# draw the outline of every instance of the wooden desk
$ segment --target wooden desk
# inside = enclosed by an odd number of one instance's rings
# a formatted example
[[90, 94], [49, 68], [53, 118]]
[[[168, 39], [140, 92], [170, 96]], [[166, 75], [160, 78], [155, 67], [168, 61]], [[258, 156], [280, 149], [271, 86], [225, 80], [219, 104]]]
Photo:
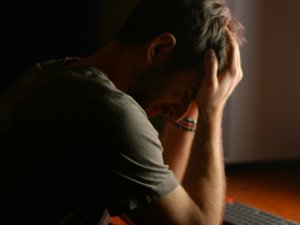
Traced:
[[287, 161], [283, 162], [253, 163], [234, 165], [226, 165], [227, 187], [227, 196], [233, 197], [237, 201], [247, 204], [280, 216], [296, 222], [300, 222], [300, 161]]
[[121, 217], [112, 217], [111, 216], [110, 223], [109, 225], [129, 225], [124, 221], [123, 221]]

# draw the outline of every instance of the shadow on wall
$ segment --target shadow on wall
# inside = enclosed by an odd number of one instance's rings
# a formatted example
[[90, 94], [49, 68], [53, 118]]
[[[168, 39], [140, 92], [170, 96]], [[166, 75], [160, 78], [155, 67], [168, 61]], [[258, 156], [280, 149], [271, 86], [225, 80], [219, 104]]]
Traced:
[[66, 0], [62, 1], [56, 0], [43, 0], [45, 1], [29, 0], [26, 1], [18, 0], [16, 1], [6, 1], [1, 4], [2, 11], [0, 20], [1, 26], [1, 64], [0, 87], [0, 93], [2, 93], [18, 74], [38, 61], [67, 56], [75, 56], [83, 57], [100, 47], [102, 24], [101, 18], [102, 0], [92, 0], [78, 1]]

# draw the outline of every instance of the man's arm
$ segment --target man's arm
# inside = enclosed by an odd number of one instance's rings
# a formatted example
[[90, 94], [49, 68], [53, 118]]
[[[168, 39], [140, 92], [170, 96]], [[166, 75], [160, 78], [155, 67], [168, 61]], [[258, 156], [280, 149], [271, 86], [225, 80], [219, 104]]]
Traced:
[[[160, 135], [161, 142], [164, 149], [163, 155], [165, 164], [169, 165], [169, 167], [174, 173], [179, 182], [181, 183], [183, 179], [186, 169], [190, 155], [191, 151], [192, 144], [194, 139], [195, 133], [194, 131], [188, 131], [181, 128], [175, 125], [171, 121], [167, 120]], [[185, 114], [183, 118], [188, 118], [197, 121], [198, 115], [198, 109], [197, 105], [194, 101], [189, 107], [188, 111]]]
[[[193, 224], [199, 224], [216, 225], [221, 223], [224, 204], [225, 190], [221, 129], [222, 117], [224, 107], [227, 100], [236, 86], [242, 78], [242, 72], [240, 64], [239, 48], [237, 44], [230, 34], [228, 34], [229, 44], [228, 66], [218, 75], [217, 70], [218, 66], [216, 57], [213, 51], [208, 51], [205, 60], [206, 73], [204, 80], [197, 96], [196, 103], [198, 107], [198, 123], [194, 138], [191, 137], [189, 133], [183, 133], [176, 138], [187, 138], [187, 141], [194, 140], [192, 144], [191, 151], [188, 157], [189, 149], [185, 148], [187, 152], [180, 153], [181, 149], [175, 149], [174, 154], [178, 153], [186, 159], [188, 159], [187, 164], [184, 161], [177, 169], [175, 157], [169, 158], [173, 168], [179, 179], [183, 178], [182, 185], [166, 195], [149, 204], [139, 207], [130, 213], [131, 219], [137, 224], [155, 224], [159, 225], [176, 224], [188, 225]], [[168, 151], [172, 151], [168, 146]], [[176, 173], [176, 170], [182, 172]], [[184, 175], [181, 173], [185, 170]]]
[[217, 72], [217, 61], [214, 52], [210, 50], [205, 60], [205, 65], [207, 73], [202, 86], [199, 91], [196, 101], [199, 109], [198, 124], [188, 165], [182, 185], [191, 197], [204, 213], [205, 221], [210, 221], [209, 225], [221, 223], [224, 204], [225, 190], [225, 184], [223, 162], [222, 131], [222, 116], [226, 101], [242, 78], [242, 72], [240, 64], [240, 57], [237, 43], [233, 40], [232, 36], [228, 33], [229, 44], [231, 44], [228, 57], [229, 61], [227, 66], [223, 72], [219, 74]]

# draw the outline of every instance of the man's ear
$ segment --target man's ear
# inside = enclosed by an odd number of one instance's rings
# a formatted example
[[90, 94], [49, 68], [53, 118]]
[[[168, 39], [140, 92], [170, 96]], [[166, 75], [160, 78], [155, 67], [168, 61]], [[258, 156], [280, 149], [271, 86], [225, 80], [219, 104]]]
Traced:
[[174, 48], [176, 44], [176, 39], [174, 35], [170, 33], [165, 33], [161, 34], [155, 38], [149, 43], [148, 50], [148, 58], [149, 62], [156, 64], [167, 60], [170, 58], [172, 51]]

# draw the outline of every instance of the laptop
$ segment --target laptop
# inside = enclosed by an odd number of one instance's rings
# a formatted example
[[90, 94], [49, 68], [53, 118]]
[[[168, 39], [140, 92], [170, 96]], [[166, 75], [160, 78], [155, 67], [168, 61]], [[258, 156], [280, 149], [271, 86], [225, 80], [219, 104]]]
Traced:
[[229, 201], [227, 200], [225, 207], [224, 217], [223, 224], [221, 225], [300, 225], [300, 223], [294, 222], [274, 214], [261, 210], [250, 205], [249, 205], [231, 200]]

